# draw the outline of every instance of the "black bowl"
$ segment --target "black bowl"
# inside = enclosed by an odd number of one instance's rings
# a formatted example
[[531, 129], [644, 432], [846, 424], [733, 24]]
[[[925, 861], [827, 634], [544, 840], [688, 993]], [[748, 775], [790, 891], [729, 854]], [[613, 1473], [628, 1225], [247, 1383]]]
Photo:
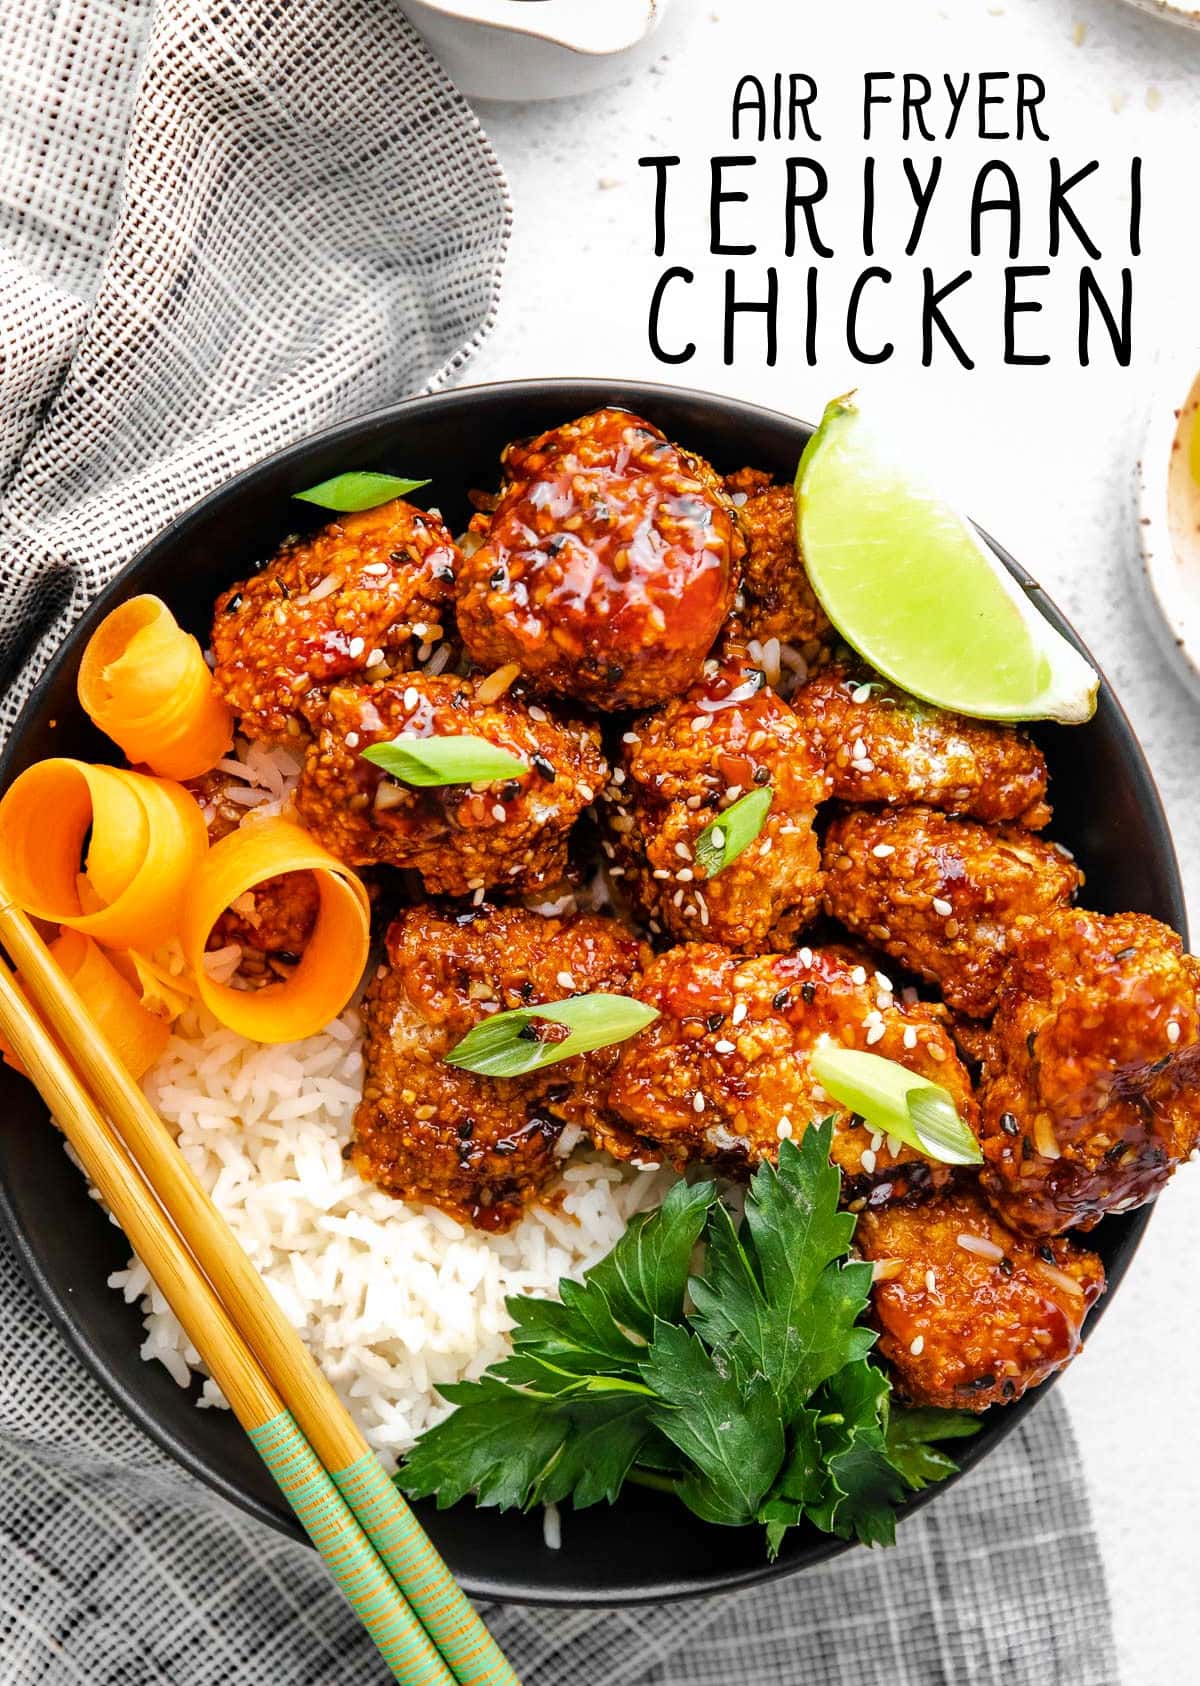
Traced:
[[[468, 490], [494, 487], [503, 444], [609, 402], [632, 408], [729, 471], [749, 463], [790, 479], [810, 429], [790, 418], [713, 395], [651, 385], [593, 380], [506, 383], [417, 399], [325, 432], [248, 470], [172, 524], [129, 565], [71, 634], [24, 711], [0, 766], [0, 786], [36, 759], [56, 753], [101, 760], [113, 752], [81, 713], [75, 694], [76, 669], [86, 640], [103, 615], [124, 597], [149, 590], [165, 597], [183, 624], [204, 637], [215, 594], [271, 553], [285, 533], [318, 524], [322, 516], [289, 495], [349, 467], [432, 477], [429, 493], [457, 532], [469, 518]], [[140, 1361], [140, 1314], [106, 1286], [106, 1276], [126, 1263], [127, 1244], [90, 1199], [32, 1088], [5, 1068], [0, 1074], [0, 1184], [9, 1232], [36, 1288], [74, 1349], [129, 1415], [182, 1464], [250, 1513], [293, 1535], [300, 1531], [244, 1435], [227, 1412], [199, 1411], [160, 1366]], [[631, 1488], [615, 1507], [566, 1514], [564, 1550], [545, 1549], [540, 1518], [498, 1514], [464, 1504], [443, 1513], [419, 1504], [421, 1520], [470, 1595], [559, 1604], [617, 1604], [674, 1599], [738, 1587], [813, 1565], [846, 1548], [825, 1536], [793, 1530], [775, 1566], [766, 1563], [761, 1530], [711, 1528], [662, 1496]], [[1184, 905], [1175, 857], [1157, 792], [1129, 724], [1106, 682], [1095, 717], [1086, 727], [1037, 729], [1053, 772], [1054, 834], [1076, 851], [1087, 873], [1086, 900], [1101, 911], [1139, 910], [1184, 930]], [[1149, 1221], [1146, 1210], [1106, 1220], [1091, 1238], [1107, 1267], [1112, 1296]], [[1044, 1395], [1044, 1389], [986, 1415], [981, 1432], [956, 1452], [965, 1469], [977, 1465]], [[1054, 625], [1079, 642], [1030, 577], [995, 545], [998, 554]], [[910, 1510], [947, 1487], [945, 1483], [910, 1503]]]

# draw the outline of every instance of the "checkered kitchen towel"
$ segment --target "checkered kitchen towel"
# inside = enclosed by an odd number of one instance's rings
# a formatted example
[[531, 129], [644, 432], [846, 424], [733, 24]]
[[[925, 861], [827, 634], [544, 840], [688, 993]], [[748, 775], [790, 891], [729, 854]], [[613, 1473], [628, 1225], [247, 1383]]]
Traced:
[[[5, 0], [0, 7], [0, 666], [8, 691], [0, 722], [7, 729], [45, 654], [86, 600], [169, 518], [247, 463], [341, 417], [452, 379], [492, 321], [509, 219], [505, 183], [476, 121], [388, 0]], [[309, 1551], [236, 1513], [173, 1466], [117, 1410], [61, 1344], [0, 1238], [0, 1681], [16, 1686], [351, 1686], [383, 1680], [381, 1664]], [[856, 1551], [817, 1573], [740, 1596], [691, 1606], [601, 1614], [491, 1609], [487, 1616], [529, 1686], [723, 1686], [729, 1682], [1111, 1686], [1116, 1679], [1104, 1580], [1063, 1407], [1052, 1400], [976, 1475], [908, 1525], [892, 1553]]]

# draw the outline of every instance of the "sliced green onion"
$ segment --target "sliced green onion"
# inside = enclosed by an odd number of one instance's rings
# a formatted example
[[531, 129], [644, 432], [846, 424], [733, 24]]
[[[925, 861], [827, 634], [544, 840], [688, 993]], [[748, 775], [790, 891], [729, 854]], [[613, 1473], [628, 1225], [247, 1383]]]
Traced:
[[428, 479], [410, 479], [369, 471], [352, 471], [335, 476], [304, 491], [295, 493], [292, 497], [338, 512], [359, 512], [371, 509], [430, 484]]
[[701, 832], [695, 847], [695, 860], [711, 880], [734, 861], [759, 835], [773, 800], [773, 790], [769, 785], [752, 790], [722, 812]]
[[[658, 1010], [632, 998], [617, 994], [593, 993], [574, 997], [544, 1006], [510, 1010], [493, 1015], [474, 1027], [444, 1058], [450, 1065], [492, 1077], [512, 1077], [522, 1075], [589, 1051], [623, 1041], [658, 1019]], [[571, 1033], [561, 1042], [541, 1042], [529, 1028], [535, 1019], [544, 1019], [566, 1027]]]
[[946, 1164], [977, 1164], [983, 1160], [975, 1135], [959, 1116], [949, 1092], [896, 1062], [872, 1053], [831, 1046], [816, 1049], [809, 1066], [820, 1085], [837, 1101], [862, 1116], [872, 1128], [895, 1136], [917, 1151]]
[[484, 739], [469, 734], [425, 737], [405, 734], [389, 741], [372, 745], [360, 752], [363, 757], [397, 780], [419, 788], [469, 784], [519, 776], [529, 770], [527, 762]]

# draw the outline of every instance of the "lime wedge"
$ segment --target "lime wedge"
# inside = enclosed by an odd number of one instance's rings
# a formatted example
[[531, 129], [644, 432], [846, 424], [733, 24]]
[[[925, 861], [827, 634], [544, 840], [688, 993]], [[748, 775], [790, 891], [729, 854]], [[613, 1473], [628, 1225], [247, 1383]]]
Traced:
[[1005, 721], [1047, 718], [1066, 723], [1084, 722], [1094, 713], [1099, 680], [1093, 668], [1044, 619], [963, 517], [936, 497], [911, 468], [902, 464], [850, 395], [831, 402], [801, 458], [796, 478], [797, 539], [815, 592], [835, 629], [882, 675], [923, 700], [970, 716]]

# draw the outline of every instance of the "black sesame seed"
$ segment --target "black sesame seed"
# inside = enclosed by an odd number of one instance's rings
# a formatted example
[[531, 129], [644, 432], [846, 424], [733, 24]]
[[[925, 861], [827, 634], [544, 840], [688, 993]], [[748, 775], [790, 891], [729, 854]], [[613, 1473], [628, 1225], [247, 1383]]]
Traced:
[[236, 593], [225, 606], [225, 614], [235, 614], [242, 607], [243, 598], [241, 593]]
[[275, 958], [280, 962], [287, 965], [294, 965], [299, 963], [300, 956], [293, 952], [288, 950], [283, 950], [276, 953]]
[[474, 1131], [474, 1124], [472, 1120], [467, 1120], [457, 1125], [457, 1134], [460, 1140], [467, 1141], [472, 1138]]
[[610, 664], [606, 667], [605, 676], [608, 682], [615, 684], [619, 682], [622, 678], [624, 673], [624, 668], [619, 664]]
[[526, 979], [522, 981], [519, 990], [520, 997], [523, 1001], [528, 1002], [532, 999], [533, 993], [533, 985], [531, 979]]
[[1006, 1378], [1001, 1385], [1001, 1389], [1002, 1397], [1006, 1400], [1010, 1400], [1015, 1396], [1016, 1390], [1015, 1384], [1010, 1378]]
[[1006, 1134], [1015, 1135], [1019, 1133], [1019, 1126], [1016, 1116], [1010, 1112], [1003, 1112], [1000, 1119], [1000, 1127]]
[[1047, 1244], [1041, 1244], [1037, 1249], [1037, 1254], [1038, 1258], [1047, 1264], [1056, 1265], [1057, 1261], [1053, 1249]]
[[708, 1016], [706, 1020], [706, 1027], [709, 1032], [714, 1033], [720, 1030], [725, 1020], [725, 1013], [715, 1013]]
[[755, 769], [753, 776], [753, 783], [758, 786], [763, 786], [769, 783], [771, 776], [770, 769], [765, 766], [760, 766]]
[[1117, 952], [1114, 956], [1115, 962], [1121, 962], [1131, 957], [1135, 954], [1136, 950], [1135, 946], [1129, 946]]
[[515, 779], [506, 782], [500, 793], [502, 801], [509, 802], [513, 800], [520, 794], [521, 786], [520, 781]]
[[1029, 1032], [1026, 1039], [1027, 1053], [1031, 1059], [1035, 1057], [1036, 1051], [1035, 1046], [1037, 1032]]
[[995, 1385], [996, 1377], [992, 1374], [987, 1374], [976, 1378], [962, 1385], [967, 1391], [981, 1391]]
[[1121, 1158], [1126, 1150], [1126, 1144], [1123, 1140], [1118, 1140], [1111, 1145], [1105, 1152], [1104, 1156], [1105, 1160], [1111, 1163]]
[[1004, 1277], [1011, 1277], [1014, 1270], [1014, 1266], [1012, 1261], [1008, 1256], [1004, 1256], [998, 1263], [998, 1267]]
[[506, 570], [502, 568], [495, 569], [490, 577], [489, 584], [492, 590], [501, 590], [508, 582], [508, 578]]
[[546, 1092], [546, 1099], [549, 1104], [554, 1105], [562, 1104], [568, 1097], [571, 1091], [570, 1085], [555, 1085]]
[[812, 1004], [815, 999], [816, 991], [816, 986], [812, 981], [807, 981], [801, 985], [801, 996], [805, 1004]]
[[783, 1011], [790, 1005], [791, 1001], [790, 989], [784, 988], [777, 992], [772, 1001], [772, 1008], [777, 1011]]
[[533, 767], [545, 782], [554, 782], [556, 775], [555, 768], [545, 756], [538, 754], [533, 757], [532, 762]]
[[408, 551], [404, 549], [397, 549], [389, 552], [389, 558], [392, 562], [400, 564], [411, 562], [412, 559]]
[[1021, 1152], [1021, 1156], [1023, 1160], [1031, 1159], [1034, 1155], [1034, 1148], [1030, 1137], [1026, 1135], [1022, 1137]]
[[281, 578], [276, 580], [276, 584], [280, 595], [286, 600], [290, 600], [291, 592], [285, 581]]
[[449, 568], [440, 568], [435, 570], [434, 579], [439, 582], [444, 583], [451, 584], [455, 583], [455, 575], [453, 570]]
[[459, 691], [453, 694], [450, 699], [450, 703], [451, 707], [460, 710], [468, 707], [468, 699], [466, 693]]

